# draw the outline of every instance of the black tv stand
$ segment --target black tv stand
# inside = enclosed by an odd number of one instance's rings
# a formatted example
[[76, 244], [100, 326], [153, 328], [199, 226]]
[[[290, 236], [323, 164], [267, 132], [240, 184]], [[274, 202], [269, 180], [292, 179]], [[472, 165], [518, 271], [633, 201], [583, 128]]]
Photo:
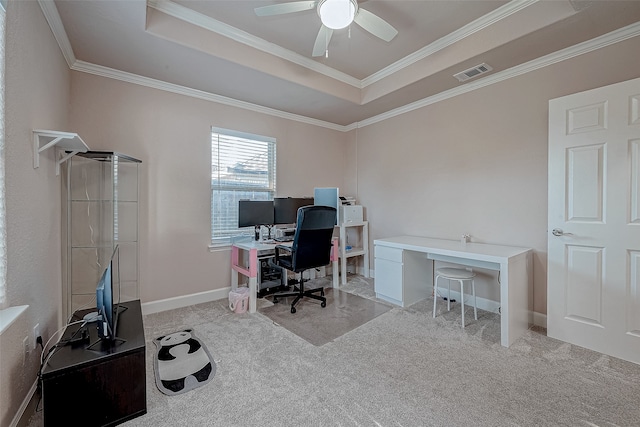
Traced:
[[[109, 330], [109, 337], [102, 337], [98, 331], [98, 339], [88, 346], [86, 350], [93, 350], [99, 343], [101, 348], [97, 351], [104, 351], [111, 347], [119, 345], [125, 343], [126, 339], [119, 337], [117, 333], [117, 328], [119, 321], [119, 317], [121, 313], [127, 310], [127, 305], [119, 305], [114, 308], [114, 318], [117, 319], [115, 322], [116, 331]], [[97, 328], [100, 329], [102, 321], [98, 318], [96, 321], [98, 324]]]
[[[111, 339], [99, 338], [94, 342], [87, 347], [86, 346], [86, 350], [102, 352], [104, 351], [104, 347], [112, 348], [117, 346], [126, 342], [126, 340], [121, 338], [115, 337], [117, 338]], [[99, 344], [102, 348], [96, 349], [96, 348]]]
[[[113, 426], [147, 413], [146, 400], [146, 348], [140, 300], [121, 303], [129, 309], [120, 313], [117, 326], [117, 336], [125, 342], [115, 343], [99, 339], [96, 325], [86, 325], [89, 336], [85, 344], [66, 345], [58, 348], [43, 368], [42, 375], [42, 391], [44, 419], [44, 426], [70, 425], [79, 423], [85, 426]], [[78, 324], [68, 327], [60, 341], [62, 343], [70, 339], [82, 325]], [[75, 313], [72, 320], [82, 320], [84, 315], [93, 310], [83, 310]], [[98, 345], [93, 349], [88, 348], [91, 342]]]

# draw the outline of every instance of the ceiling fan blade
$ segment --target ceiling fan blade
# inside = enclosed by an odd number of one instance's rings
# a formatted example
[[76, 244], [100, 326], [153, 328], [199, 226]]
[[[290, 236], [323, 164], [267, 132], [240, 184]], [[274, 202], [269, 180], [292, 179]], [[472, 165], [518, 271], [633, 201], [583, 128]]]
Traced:
[[374, 35], [385, 41], [389, 42], [397, 35], [398, 31], [388, 23], [376, 15], [366, 10], [359, 8], [358, 12], [353, 20], [364, 29]]
[[255, 8], [254, 10], [257, 16], [267, 16], [284, 14], [296, 12], [309, 10], [315, 8], [318, 2], [315, 1], [295, 1], [291, 2], [269, 5]]
[[312, 56], [316, 57], [325, 55], [333, 32], [333, 30], [323, 25], [322, 25], [319, 31], [315, 41]]

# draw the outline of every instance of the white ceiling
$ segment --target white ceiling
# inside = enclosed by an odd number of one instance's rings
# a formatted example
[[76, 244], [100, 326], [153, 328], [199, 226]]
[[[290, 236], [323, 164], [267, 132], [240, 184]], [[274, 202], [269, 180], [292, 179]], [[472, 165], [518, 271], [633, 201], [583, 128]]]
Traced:
[[[359, 0], [360, 7], [374, 13], [395, 27], [399, 33], [391, 42], [382, 41], [354, 24], [350, 30], [335, 30], [326, 57], [312, 58], [311, 53], [321, 23], [315, 10], [265, 17], [257, 17], [253, 8], [284, 1], [204, 0], [55, 0], [40, 0], [42, 8], [72, 68], [126, 80], [136, 79], [150, 85], [166, 84], [171, 90], [253, 108], [292, 114], [330, 125], [345, 127], [477, 81], [630, 25], [635, 29], [640, 20], [640, 0], [555, 0], [551, 1], [429, 0]], [[452, 75], [484, 62], [494, 68], [491, 72], [462, 84]]]

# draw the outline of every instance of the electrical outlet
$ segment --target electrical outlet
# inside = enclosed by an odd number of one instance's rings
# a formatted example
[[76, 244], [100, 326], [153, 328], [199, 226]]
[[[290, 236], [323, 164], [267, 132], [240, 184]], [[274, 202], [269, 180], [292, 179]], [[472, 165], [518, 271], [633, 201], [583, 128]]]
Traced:
[[33, 328], [33, 335], [32, 348], [35, 350], [37, 347], [37, 339], [40, 335], [40, 327], [38, 322]]
[[27, 336], [25, 336], [23, 340], [23, 357], [22, 364], [24, 365], [26, 361], [27, 356], [29, 352], [29, 337]]

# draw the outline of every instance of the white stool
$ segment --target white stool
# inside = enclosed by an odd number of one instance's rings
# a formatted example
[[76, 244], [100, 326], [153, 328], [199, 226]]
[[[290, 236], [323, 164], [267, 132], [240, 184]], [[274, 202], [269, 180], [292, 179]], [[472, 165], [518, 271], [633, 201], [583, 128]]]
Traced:
[[460, 284], [461, 303], [462, 319], [462, 328], [465, 327], [464, 313], [465, 309], [464, 302], [464, 281], [471, 281], [472, 293], [474, 300], [474, 317], [477, 321], [477, 300], [476, 298], [474, 280], [475, 274], [474, 272], [459, 268], [440, 268], [436, 270], [436, 276], [434, 282], [434, 299], [433, 316], [435, 319], [436, 315], [437, 289], [438, 279], [442, 277], [449, 280], [448, 285], [447, 309], [450, 311], [450, 303], [451, 299], [450, 294], [450, 290], [451, 280], [457, 280]]

